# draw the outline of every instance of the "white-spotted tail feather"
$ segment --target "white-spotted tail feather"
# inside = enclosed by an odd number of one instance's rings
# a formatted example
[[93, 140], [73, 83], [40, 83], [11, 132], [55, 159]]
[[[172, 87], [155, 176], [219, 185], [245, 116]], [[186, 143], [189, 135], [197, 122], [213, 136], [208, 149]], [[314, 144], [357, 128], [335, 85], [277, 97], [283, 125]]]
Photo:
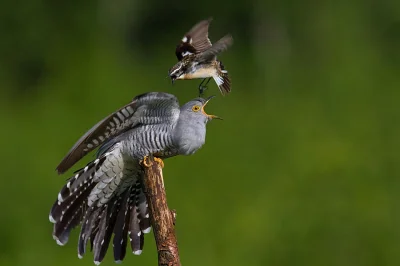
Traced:
[[[54, 224], [53, 236], [59, 245], [63, 245], [67, 243], [71, 230], [82, 223], [78, 244], [78, 258], [82, 258], [86, 252], [86, 248], [88, 241], [94, 254], [94, 262], [97, 266], [102, 262], [106, 254], [113, 234], [114, 234], [113, 245], [115, 262], [120, 262], [124, 259], [128, 241], [130, 241], [133, 254], [140, 255], [143, 249], [144, 241], [144, 234], [150, 231], [150, 220], [147, 202], [141, 183], [143, 172], [139, 170], [135, 171], [130, 165], [121, 166], [121, 160], [116, 160], [119, 148], [110, 153], [106, 153], [76, 173], [62, 189], [50, 213], [49, 218]], [[132, 174], [121, 181], [109, 182], [101, 175], [107, 173], [114, 173], [118, 175], [117, 169], [123, 169], [125, 175]], [[100, 197], [89, 205], [89, 200], [93, 192], [99, 190], [95, 194]], [[104, 198], [108, 198], [107, 202], [100, 203]], [[99, 187], [103, 180], [107, 181]]]
[[223, 96], [224, 95], [228, 94], [231, 90], [230, 81], [228, 74], [226, 70], [222, 70], [221, 74], [216, 76], [213, 76], [214, 81], [215, 81], [219, 88], [219, 89]]

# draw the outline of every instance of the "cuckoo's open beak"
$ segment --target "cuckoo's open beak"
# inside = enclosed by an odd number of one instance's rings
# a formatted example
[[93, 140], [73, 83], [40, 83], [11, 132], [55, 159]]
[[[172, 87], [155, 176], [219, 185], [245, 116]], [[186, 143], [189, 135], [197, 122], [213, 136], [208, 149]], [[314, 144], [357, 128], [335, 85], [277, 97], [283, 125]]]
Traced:
[[203, 105], [201, 109], [201, 112], [206, 115], [209, 119], [216, 119], [223, 120], [223, 119], [219, 117], [214, 115], [210, 115], [205, 112], [204, 109], [204, 108], [211, 99], [215, 97], [215, 95], [208, 97]]

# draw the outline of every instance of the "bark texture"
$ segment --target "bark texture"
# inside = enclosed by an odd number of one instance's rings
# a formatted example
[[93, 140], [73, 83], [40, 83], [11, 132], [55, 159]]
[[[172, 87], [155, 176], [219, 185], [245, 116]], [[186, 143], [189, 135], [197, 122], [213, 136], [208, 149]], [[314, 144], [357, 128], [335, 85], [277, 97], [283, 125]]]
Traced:
[[166, 194], [164, 186], [162, 169], [163, 165], [160, 159], [149, 158], [144, 159], [143, 165], [145, 173], [144, 182], [147, 200], [149, 207], [151, 224], [154, 232], [158, 255], [158, 266], [181, 266], [179, 255], [177, 241], [175, 231], [175, 211], [169, 210], [167, 203]]

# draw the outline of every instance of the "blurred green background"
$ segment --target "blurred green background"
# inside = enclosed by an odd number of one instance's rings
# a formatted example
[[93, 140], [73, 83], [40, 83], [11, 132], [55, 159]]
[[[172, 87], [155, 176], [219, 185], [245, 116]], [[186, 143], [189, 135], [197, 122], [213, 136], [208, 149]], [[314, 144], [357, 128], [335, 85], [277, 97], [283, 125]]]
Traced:
[[[279, 1], [257, 0], [223, 2], [207, 0], [199, 2], [156, 1], [47, 1], [31, 0], [0, 3], [0, 69], [1, 173], [0, 265], [94, 265], [92, 252], [79, 261], [76, 254], [77, 233], [75, 229], [67, 246], [59, 247], [52, 238], [52, 225], [48, 220], [48, 213], [59, 190], [72, 172], [60, 177], [55, 173], [55, 167], [78, 138], [99, 120], [128, 102], [136, 95], [150, 91], [164, 91], [176, 94], [182, 103], [196, 97], [199, 81], [179, 81], [172, 86], [166, 72], [176, 61], [173, 50], [185, 32], [198, 21], [213, 16], [209, 37], [214, 42], [227, 33], [232, 33], [235, 44], [220, 57], [231, 75], [233, 92], [226, 97], [220, 96], [215, 84], [210, 83], [207, 95], [219, 95], [208, 106], [208, 112], [223, 117], [225, 121], [212, 121], [208, 126], [206, 145], [193, 156], [167, 159], [164, 171], [169, 207], [177, 210], [177, 235], [183, 265], [305, 265], [309, 266], [400, 265], [400, 183], [399, 158], [400, 112], [397, 104], [400, 98], [400, 1]], [[123, 265], [156, 265], [157, 258], [154, 240], [152, 234], [146, 236], [143, 255], [139, 256], [128, 253]], [[112, 253], [110, 249], [102, 265], [114, 265]], [[88, 155], [75, 169], [91, 160]]]

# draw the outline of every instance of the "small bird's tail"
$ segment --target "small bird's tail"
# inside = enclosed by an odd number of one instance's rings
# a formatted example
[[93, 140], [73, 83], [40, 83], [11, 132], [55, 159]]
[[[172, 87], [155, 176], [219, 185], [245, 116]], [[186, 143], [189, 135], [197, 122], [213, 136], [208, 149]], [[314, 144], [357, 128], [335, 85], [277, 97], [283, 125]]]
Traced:
[[217, 84], [222, 95], [227, 95], [231, 90], [231, 84], [230, 79], [228, 75], [228, 71], [224, 69], [224, 67], [222, 64], [222, 62], [219, 62], [221, 70], [221, 71], [218, 75], [213, 77], [213, 78]]
[[118, 262], [122, 261], [125, 256], [128, 236], [129, 235], [131, 246], [134, 254], [139, 255], [142, 250], [144, 241], [143, 234], [150, 232], [150, 222], [148, 208], [142, 185], [142, 170], [132, 172], [131, 167], [121, 167], [124, 163], [118, 149], [101, 156], [76, 173], [61, 190], [50, 212], [49, 219], [54, 224], [53, 237], [59, 245], [66, 245], [71, 230], [80, 224], [82, 225], [79, 237], [78, 248], [78, 257], [82, 258], [86, 250], [86, 244], [90, 241], [93, 250], [95, 263], [99, 264], [103, 259], [106, 253], [113, 233], [114, 259]]

